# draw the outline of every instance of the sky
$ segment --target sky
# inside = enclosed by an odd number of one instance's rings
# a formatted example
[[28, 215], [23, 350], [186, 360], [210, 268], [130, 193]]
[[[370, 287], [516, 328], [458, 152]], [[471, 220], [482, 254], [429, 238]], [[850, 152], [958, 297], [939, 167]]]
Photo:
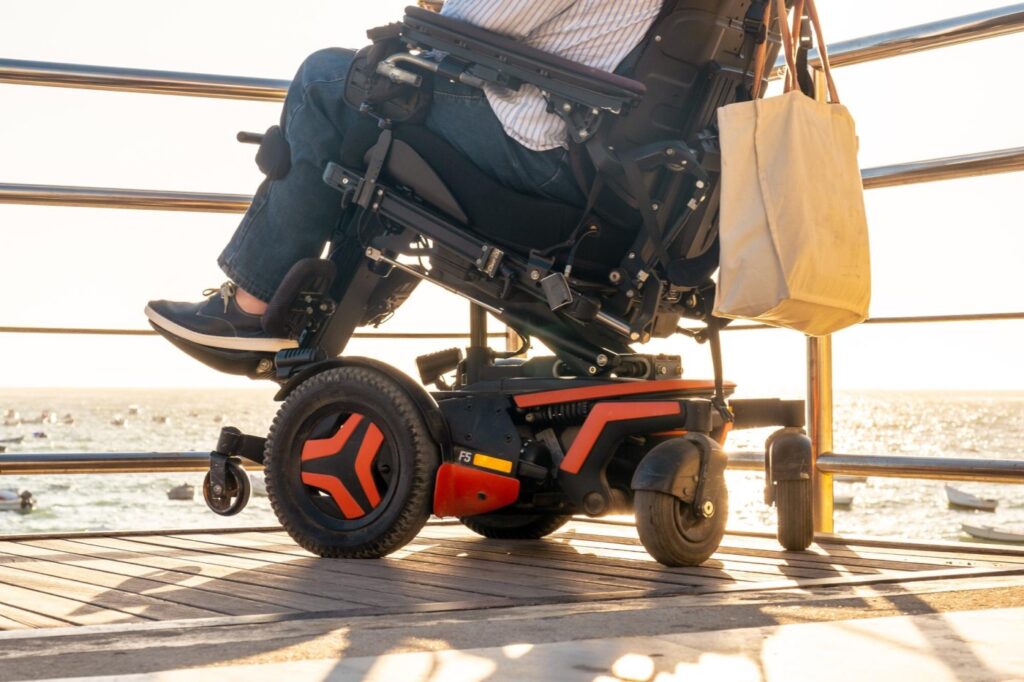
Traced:
[[[253, 148], [233, 141], [237, 130], [263, 130], [278, 119], [279, 104], [8, 85], [0, 85], [0, 182], [80, 185], [250, 194], [261, 178], [252, 161]], [[362, 47], [366, 28], [398, 19], [406, 2], [339, 0], [179, 0], [173, 4], [126, 0], [0, 0], [0, 57], [289, 79], [305, 55], [324, 46]], [[239, 221], [234, 215], [0, 205], [0, 325], [146, 328], [142, 309], [149, 298], [199, 300], [201, 291], [225, 280], [214, 260]], [[1020, 209], [1024, 174], [1018, 173], [871, 191], [867, 195], [872, 250], [875, 316], [1024, 311], [1024, 223]], [[1024, 145], [1018, 59], [1024, 51], [1024, 34], [836, 70], [840, 94], [857, 121], [864, 167]], [[858, 327], [834, 336], [836, 389], [1024, 390], [1024, 322]], [[0, 335], [0, 386], [251, 386], [248, 380], [219, 375], [181, 354], [159, 338]], [[725, 343], [726, 372], [745, 395], [802, 395], [805, 339], [794, 331], [727, 333]], [[833, 42], [1005, 5], [1010, 0], [818, 0], [827, 39]], [[468, 306], [461, 300], [425, 285], [382, 331], [465, 331]], [[452, 342], [353, 341], [346, 353], [377, 356], [412, 373], [414, 355], [442, 348]], [[649, 351], [682, 354], [688, 377], [711, 374], [706, 349], [679, 338], [650, 344]]]

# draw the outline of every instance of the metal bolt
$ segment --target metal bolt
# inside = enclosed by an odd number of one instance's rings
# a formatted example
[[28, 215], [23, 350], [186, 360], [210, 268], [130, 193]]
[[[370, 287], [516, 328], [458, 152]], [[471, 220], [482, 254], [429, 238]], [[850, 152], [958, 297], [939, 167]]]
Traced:
[[670, 157], [675, 155], [675, 149], [671, 148], [667, 148], [665, 151], [666, 156], [670, 156]]
[[703, 514], [705, 518], [712, 518], [715, 513], [715, 506], [711, 500], [705, 500], [701, 508]]
[[214, 487], [213, 485], [213, 490], [214, 494], [220, 496], [223, 492], [223, 487], [220, 485], [215, 485]]
[[372, 204], [372, 209], [374, 210], [378, 210], [380, 207], [380, 203], [378, 202], [376, 202]]
[[604, 354], [599, 354], [596, 359], [597, 363], [600, 367], [604, 367], [608, 364], [609, 360], [608, 356]]
[[384, 191], [382, 188], [377, 190], [377, 194], [380, 198], [381, 197], [384, 195]]
[[657, 211], [660, 209], [660, 205], [657, 203], [652, 203], [651, 208], [653, 211]]
[[629, 252], [627, 256], [628, 259], [632, 260], [636, 258], [636, 256], [635, 252]]
[[536, 281], [540, 279], [540, 272], [535, 269], [530, 271], [530, 276], [531, 280]]
[[588, 367], [588, 374], [592, 375], [596, 375], [598, 371], [598, 367], [592, 365]]
[[654, 38], [655, 43], [656, 42], [660, 42], [662, 41], [662, 37], [660, 35], [656, 35]]
[[350, 183], [350, 180], [347, 178], [342, 178], [341, 183], [342, 185], [346, 185]]
[[705, 183], [703, 181], [699, 180], [696, 183], [696, 187], [700, 189], [702, 189], [705, 187]]
[[632, 288], [625, 293], [626, 297], [631, 299], [635, 296], [635, 292]]
[[535, 421], [536, 417], [537, 416], [533, 413], [527, 413], [524, 417], [524, 418], [527, 423], [531, 423]]
[[617, 284], [621, 281], [622, 277], [621, 273], [617, 270], [614, 270], [609, 273], [609, 279], [612, 284]]
[[567, 113], [571, 112], [572, 108], [571, 104], [567, 103], [566, 103], [562, 105], [562, 110]]
[[668, 371], [668, 367], [662, 366], [658, 368], [658, 374], [663, 375], [667, 375]]
[[640, 339], [640, 334], [636, 332], [632, 332], [631, 334], [630, 332], [630, 338], [632, 341], [636, 341]]
[[270, 371], [273, 367], [273, 361], [267, 358], [260, 360], [257, 366], [257, 372], [262, 373]]

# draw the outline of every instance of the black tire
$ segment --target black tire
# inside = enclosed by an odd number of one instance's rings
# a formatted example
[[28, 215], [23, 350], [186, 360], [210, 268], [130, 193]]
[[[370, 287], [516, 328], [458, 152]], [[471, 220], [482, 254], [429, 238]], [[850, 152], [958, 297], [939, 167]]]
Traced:
[[777, 510], [777, 537], [780, 544], [786, 549], [792, 551], [802, 551], [807, 549], [813, 541], [814, 536], [813, 521], [813, 506], [811, 480], [777, 481], [775, 494]]
[[[434, 441], [417, 406], [397, 382], [381, 371], [359, 367], [341, 367], [318, 373], [298, 386], [281, 406], [271, 428], [265, 448], [266, 487], [271, 506], [284, 528], [300, 546], [322, 557], [378, 558], [400, 549], [419, 533], [432, 511], [434, 481], [440, 458], [438, 444]], [[360, 470], [364, 446], [373, 428], [376, 448]], [[325, 493], [321, 481], [336, 477], [344, 494]], [[328, 450], [303, 457], [308, 441], [318, 441], [315, 447]], [[312, 461], [327, 474], [310, 472]], [[340, 448], [335, 454], [325, 454], [336, 445]], [[310, 484], [311, 476], [318, 477], [316, 486]], [[356, 417], [354, 427], [345, 426]]]
[[226, 472], [225, 481], [227, 489], [226, 496], [214, 497], [212, 490], [211, 474], [208, 472], [204, 478], [202, 489], [204, 500], [210, 510], [219, 515], [227, 517], [236, 515], [246, 507], [249, 501], [251, 493], [251, 482], [244, 468], [236, 462], [230, 460], [225, 463]]
[[558, 530], [571, 519], [571, 515], [523, 515], [492, 513], [469, 517], [459, 517], [460, 522], [472, 531], [484, 537], [495, 539], [518, 539], [529, 540], [542, 538]]
[[666, 493], [647, 490], [636, 490], [634, 500], [638, 534], [643, 545], [654, 559], [666, 566], [672, 567], [701, 565], [718, 549], [724, 535], [728, 514], [728, 494], [723, 476], [719, 476], [720, 480], [709, 479], [705, 485], [706, 497], [714, 506], [714, 514], [709, 517], [698, 517], [690, 504]]

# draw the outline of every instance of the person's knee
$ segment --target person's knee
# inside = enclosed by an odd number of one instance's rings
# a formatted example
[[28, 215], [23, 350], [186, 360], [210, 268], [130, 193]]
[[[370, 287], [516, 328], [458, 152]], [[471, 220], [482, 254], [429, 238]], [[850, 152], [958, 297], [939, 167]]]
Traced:
[[352, 50], [334, 47], [319, 50], [307, 56], [300, 67], [295, 79], [304, 86], [319, 81], [333, 81], [345, 78], [355, 54]]

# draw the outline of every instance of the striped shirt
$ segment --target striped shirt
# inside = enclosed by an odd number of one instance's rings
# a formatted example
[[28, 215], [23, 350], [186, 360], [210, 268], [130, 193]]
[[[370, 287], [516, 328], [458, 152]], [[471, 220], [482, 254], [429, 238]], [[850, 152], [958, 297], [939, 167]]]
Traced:
[[[611, 72], [639, 44], [661, 9], [662, 0], [446, 0], [441, 14], [509, 36], [527, 45], [591, 67]], [[564, 121], [555, 114], [547, 112], [547, 102], [537, 86], [525, 84], [516, 91], [489, 85], [484, 88], [489, 103], [507, 134], [528, 149], [541, 151], [567, 146], [567, 131]]]

